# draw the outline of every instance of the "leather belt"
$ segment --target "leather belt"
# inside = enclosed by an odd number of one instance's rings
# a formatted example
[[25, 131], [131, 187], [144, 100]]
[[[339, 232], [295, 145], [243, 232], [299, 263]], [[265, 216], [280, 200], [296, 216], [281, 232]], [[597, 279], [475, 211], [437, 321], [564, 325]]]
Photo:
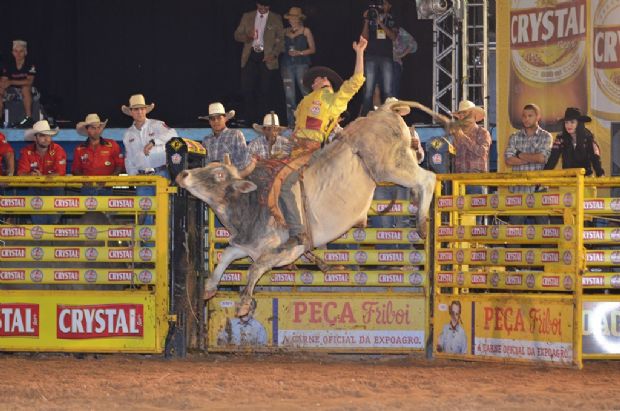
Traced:
[[141, 175], [152, 175], [157, 173], [161, 171], [167, 170], [167, 166], [165, 165], [164, 165], [157, 167], [153, 168], [149, 168], [142, 170], [138, 170], [138, 174]]

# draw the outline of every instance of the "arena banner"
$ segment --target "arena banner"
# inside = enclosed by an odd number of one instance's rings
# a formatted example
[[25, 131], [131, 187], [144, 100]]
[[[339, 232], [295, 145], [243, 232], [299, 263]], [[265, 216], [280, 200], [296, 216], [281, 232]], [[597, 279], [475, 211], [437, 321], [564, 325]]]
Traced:
[[503, 155], [510, 134], [521, 127], [520, 117], [523, 106], [528, 103], [537, 103], [542, 109], [542, 127], [553, 133], [560, 131], [562, 126], [558, 121], [567, 107], [576, 107], [594, 119], [587, 126], [594, 134], [601, 149], [603, 166], [607, 175], [620, 172], [620, 84], [617, 80], [620, 72], [620, 39], [618, 35], [620, 16], [620, 0], [552, 0], [543, 2], [536, 0], [497, 1], [496, 19], [497, 35], [497, 62], [498, 170], [509, 171], [504, 162]]
[[471, 295], [440, 295], [436, 297], [434, 320], [434, 351], [437, 357], [441, 357], [498, 360], [509, 360], [573, 364], [573, 298], [562, 296]]
[[388, 295], [376, 293], [355, 294], [333, 293], [320, 295], [308, 293], [279, 294], [257, 293], [257, 306], [253, 317], [239, 319], [234, 316], [238, 294], [232, 294], [215, 298], [209, 302], [208, 335], [208, 346], [210, 351], [265, 350], [289, 350], [347, 352], [407, 352], [424, 349], [426, 340], [426, 304], [424, 295], [394, 293]]
[[583, 327], [582, 334], [583, 350], [584, 358], [599, 358], [620, 357], [620, 298], [608, 295], [595, 296], [589, 295], [585, 295], [583, 305]]
[[72, 212], [89, 211], [114, 212], [120, 213], [141, 211], [148, 212], [155, 212], [156, 208], [157, 202], [155, 197], [109, 196], [111, 197], [87, 196], [5, 196], [0, 199], [0, 208], [3, 212], [20, 213], [30, 214], [33, 210], [39, 212], [64, 212], [68, 213]]
[[0, 350], [11, 351], [60, 351], [83, 352], [161, 352], [162, 336], [156, 335], [155, 295], [146, 291], [122, 292], [98, 291], [94, 292], [80, 291], [5, 291], [0, 292]]

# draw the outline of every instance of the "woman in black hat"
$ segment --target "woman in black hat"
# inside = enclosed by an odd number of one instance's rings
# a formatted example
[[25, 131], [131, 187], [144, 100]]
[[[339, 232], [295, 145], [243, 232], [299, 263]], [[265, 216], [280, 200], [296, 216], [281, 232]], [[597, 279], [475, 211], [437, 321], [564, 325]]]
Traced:
[[600, 153], [600, 149], [591, 131], [585, 128], [585, 123], [591, 121], [591, 117], [581, 114], [579, 109], [570, 107], [566, 109], [564, 117], [559, 121], [563, 121], [563, 129], [562, 133], [558, 134], [554, 142], [550, 156], [545, 166], [545, 170], [550, 170], [555, 168], [561, 155], [562, 158], [562, 169], [577, 168], [584, 168], [586, 172], [585, 175], [589, 176], [595, 173], [597, 177], [603, 176], [605, 173], [601, 164]]

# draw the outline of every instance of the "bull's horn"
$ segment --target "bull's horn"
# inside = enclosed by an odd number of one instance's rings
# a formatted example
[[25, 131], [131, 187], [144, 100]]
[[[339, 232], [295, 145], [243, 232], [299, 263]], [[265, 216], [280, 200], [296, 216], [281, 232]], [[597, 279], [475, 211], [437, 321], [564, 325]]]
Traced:
[[231, 158], [229, 153], [226, 153], [224, 154], [223, 163], [228, 166], [232, 166]]
[[389, 109], [392, 109], [392, 107], [396, 107], [404, 105], [410, 107], [420, 109], [439, 121], [446, 126], [450, 126], [453, 122], [448, 117], [436, 112], [422, 104], [418, 102], [414, 101], [394, 100], [396, 101], [391, 101], [386, 104]]

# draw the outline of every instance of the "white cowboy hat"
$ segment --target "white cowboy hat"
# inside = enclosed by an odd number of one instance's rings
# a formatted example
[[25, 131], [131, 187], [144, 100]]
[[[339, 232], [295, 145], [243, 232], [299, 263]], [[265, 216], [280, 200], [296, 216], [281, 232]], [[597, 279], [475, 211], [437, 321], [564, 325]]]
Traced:
[[209, 104], [208, 111], [209, 114], [206, 116], [199, 116], [198, 119], [205, 120], [209, 120], [209, 117], [215, 115], [224, 115], [226, 118], [228, 120], [234, 117], [236, 113], [232, 110], [226, 112], [222, 103], [217, 102]]
[[43, 134], [51, 136], [55, 135], [59, 132], [59, 128], [53, 129], [51, 128], [47, 120], [40, 120], [34, 124], [32, 129], [26, 130], [24, 136], [25, 141], [34, 141], [36, 134]]
[[286, 129], [286, 127], [280, 126], [279, 121], [278, 115], [272, 111], [264, 116], [263, 124], [261, 125], [254, 123], [253, 125], [253, 129], [262, 135], [264, 132], [263, 127], [278, 127], [278, 133]]
[[121, 109], [124, 114], [131, 116], [131, 109], [136, 108], [145, 107], [147, 114], [151, 112], [155, 106], [154, 102], [148, 105], [145, 102], [145, 97], [141, 94], [137, 94], [131, 96], [129, 100], [129, 106], [122, 105]]
[[485, 115], [485, 112], [483, 108], [475, 105], [472, 101], [464, 100], [459, 103], [458, 110], [452, 113], [455, 117], [459, 118], [464, 115], [468, 115], [469, 113], [473, 113], [475, 122], [478, 122], [484, 119]]
[[106, 127], [108, 120], [102, 122], [97, 114], [88, 114], [83, 122], [78, 122], [76, 126], [76, 130], [78, 134], [85, 136], [88, 134], [86, 130], [87, 126], [96, 124], [100, 124], [104, 128]]

